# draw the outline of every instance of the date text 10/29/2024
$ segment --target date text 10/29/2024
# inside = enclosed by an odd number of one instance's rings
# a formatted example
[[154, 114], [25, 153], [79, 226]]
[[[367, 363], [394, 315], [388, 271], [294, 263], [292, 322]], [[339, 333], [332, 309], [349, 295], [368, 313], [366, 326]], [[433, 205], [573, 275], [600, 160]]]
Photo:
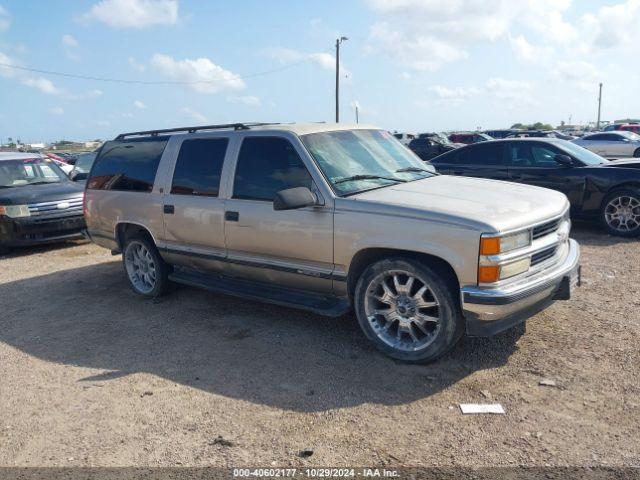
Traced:
[[289, 478], [395, 478], [399, 476], [398, 471], [390, 469], [370, 468], [305, 468], [301, 469], [293, 468], [243, 468], [241, 469], [233, 469], [233, 477], [238, 478], [265, 478], [263, 477], [276, 478], [280, 477]]

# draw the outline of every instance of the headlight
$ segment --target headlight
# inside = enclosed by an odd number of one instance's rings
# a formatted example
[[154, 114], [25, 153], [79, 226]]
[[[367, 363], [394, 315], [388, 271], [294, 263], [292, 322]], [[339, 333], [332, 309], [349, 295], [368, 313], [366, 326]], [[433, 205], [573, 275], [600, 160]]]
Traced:
[[29, 217], [30, 213], [29, 209], [27, 205], [10, 205], [6, 206], [0, 206], [0, 215], [4, 215], [8, 217], [13, 218]]
[[502, 253], [529, 246], [531, 243], [531, 235], [529, 229], [521, 232], [504, 236], [488, 237], [482, 237], [481, 241], [480, 250], [480, 255], [496, 255]]

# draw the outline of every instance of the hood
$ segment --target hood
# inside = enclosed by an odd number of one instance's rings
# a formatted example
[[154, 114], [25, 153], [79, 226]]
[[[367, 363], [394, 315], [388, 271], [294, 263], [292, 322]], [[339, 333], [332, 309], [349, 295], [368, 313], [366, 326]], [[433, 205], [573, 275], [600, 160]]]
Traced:
[[58, 183], [20, 186], [8, 188], [0, 188], [0, 205], [20, 205], [62, 200], [82, 196], [84, 189], [84, 185], [79, 185], [70, 181], [65, 181]]
[[421, 180], [378, 189], [348, 197], [344, 200], [352, 200], [352, 208], [392, 215], [404, 215], [457, 224], [488, 233], [499, 232], [526, 227], [546, 220], [564, 213], [569, 206], [568, 200], [564, 194], [556, 191], [538, 187], [501, 181], [443, 175], [439, 175]]
[[614, 168], [623, 168], [640, 169], [640, 158], [635, 159], [616, 160], [610, 161], [602, 164], [598, 166], [600, 167], [609, 168], [613, 167]]

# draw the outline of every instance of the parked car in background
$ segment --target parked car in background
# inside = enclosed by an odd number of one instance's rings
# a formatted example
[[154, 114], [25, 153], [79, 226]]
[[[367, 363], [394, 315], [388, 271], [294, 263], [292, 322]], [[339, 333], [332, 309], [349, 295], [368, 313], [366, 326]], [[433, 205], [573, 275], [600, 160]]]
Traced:
[[507, 135], [503, 138], [557, 138], [565, 140], [572, 140], [577, 138], [571, 135], [566, 134], [557, 130], [520, 130]]
[[610, 124], [606, 126], [602, 129], [603, 132], [616, 131], [621, 129], [621, 127], [625, 124], [617, 123], [613, 123], [615, 124]]
[[458, 145], [452, 143], [447, 140], [447, 143], [443, 143], [439, 136], [431, 136], [429, 137], [418, 138], [411, 141], [408, 146], [418, 157], [424, 161], [427, 161], [445, 152], [458, 148]]
[[47, 153], [43, 155], [49, 159], [57, 165], [65, 174], [69, 175], [72, 170], [73, 170], [73, 166], [68, 163], [64, 158], [58, 155], [51, 153]]
[[81, 231], [85, 226], [82, 209], [83, 203], [83, 187], [71, 182], [65, 173], [51, 160], [38, 154], [20, 153], [0, 153], [0, 249], [5, 251], [13, 247], [23, 246], [81, 237]]
[[416, 138], [416, 134], [394, 132], [393, 136], [397, 139], [404, 145], [408, 146], [410, 142]]
[[448, 138], [451, 142], [463, 144], [470, 144], [488, 141], [494, 139], [490, 136], [480, 132], [473, 132], [471, 133], [458, 133], [450, 134]]
[[77, 155], [77, 160], [72, 170], [69, 174], [69, 178], [74, 181], [78, 182], [85, 181], [96, 157], [97, 152], [89, 152]]
[[611, 234], [628, 237], [640, 236], [640, 160], [609, 161], [571, 142], [552, 138], [499, 139], [493, 142], [467, 146], [432, 159], [431, 163], [439, 173], [510, 181], [548, 188], [562, 192], [570, 199], [572, 216], [602, 223]]
[[573, 142], [604, 157], [611, 158], [640, 157], [640, 135], [627, 131], [618, 130], [618, 131], [603, 132], [586, 135], [578, 139]]
[[640, 124], [626, 124], [621, 126], [619, 130], [622, 131], [630, 131], [637, 134], [640, 134]]
[[424, 163], [386, 131], [360, 125], [310, 124], [237, 124], [122, 134], [102, 147], [86, 183], [86, 216], [89, 235], [97, 244], [123, 254], [124, 271], [133, 290], [144, 297], [157, 297], [166, 290], [169, 280], [225, 293], [338, 316], [354, 308], [363, 332], [381, 352], [403, 361], [422, 362], [435, 359], [451, 349], [463, 334], [490, 335], [521, 322], [556, 299], [568, 299], [579, 280], [579, 245], [569, 238], [568, 200], [562, 194], [529, 186], [437, 175], [425, 170]]
[[519, 132], [521, 130], [515, 129], [500, 129], [496, 130], [487, 130], [482, 133], [484, 133], [488, 135], [494, 139], [501, 139], [506, 137], [512, 134]]

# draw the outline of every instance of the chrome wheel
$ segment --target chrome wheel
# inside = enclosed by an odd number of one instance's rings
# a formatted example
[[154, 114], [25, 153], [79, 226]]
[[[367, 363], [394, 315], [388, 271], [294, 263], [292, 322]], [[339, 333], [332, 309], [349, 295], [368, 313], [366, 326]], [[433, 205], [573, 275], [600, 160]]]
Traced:
[[413, 352], [427, 348], [434, 341], [441, 326], [441, 319], [439, 303], [428, 283], [414, 274], [403, 270], [395, 270], [382, 273], [372, 279], [368, 286], [365, 301], [364, 309], [367, 320], [378, 338], [391, 347], [406, 352]]
[[620, 232], [630, 232], [634, 231], [640, 227], [640, 200], [632, 196], [625, 195], [612, 198], [606, 206], [604, 211], [605, 219], [608, 225], [613, 229]]
[[124, 257], [126, 271], [131, 282], [135, 289], [141, 293], [147, 294], [154, 290], [157, 280], [157, 271], [154, 259], [148, 248], [142, 242], [134, 241], [127, 245]]

